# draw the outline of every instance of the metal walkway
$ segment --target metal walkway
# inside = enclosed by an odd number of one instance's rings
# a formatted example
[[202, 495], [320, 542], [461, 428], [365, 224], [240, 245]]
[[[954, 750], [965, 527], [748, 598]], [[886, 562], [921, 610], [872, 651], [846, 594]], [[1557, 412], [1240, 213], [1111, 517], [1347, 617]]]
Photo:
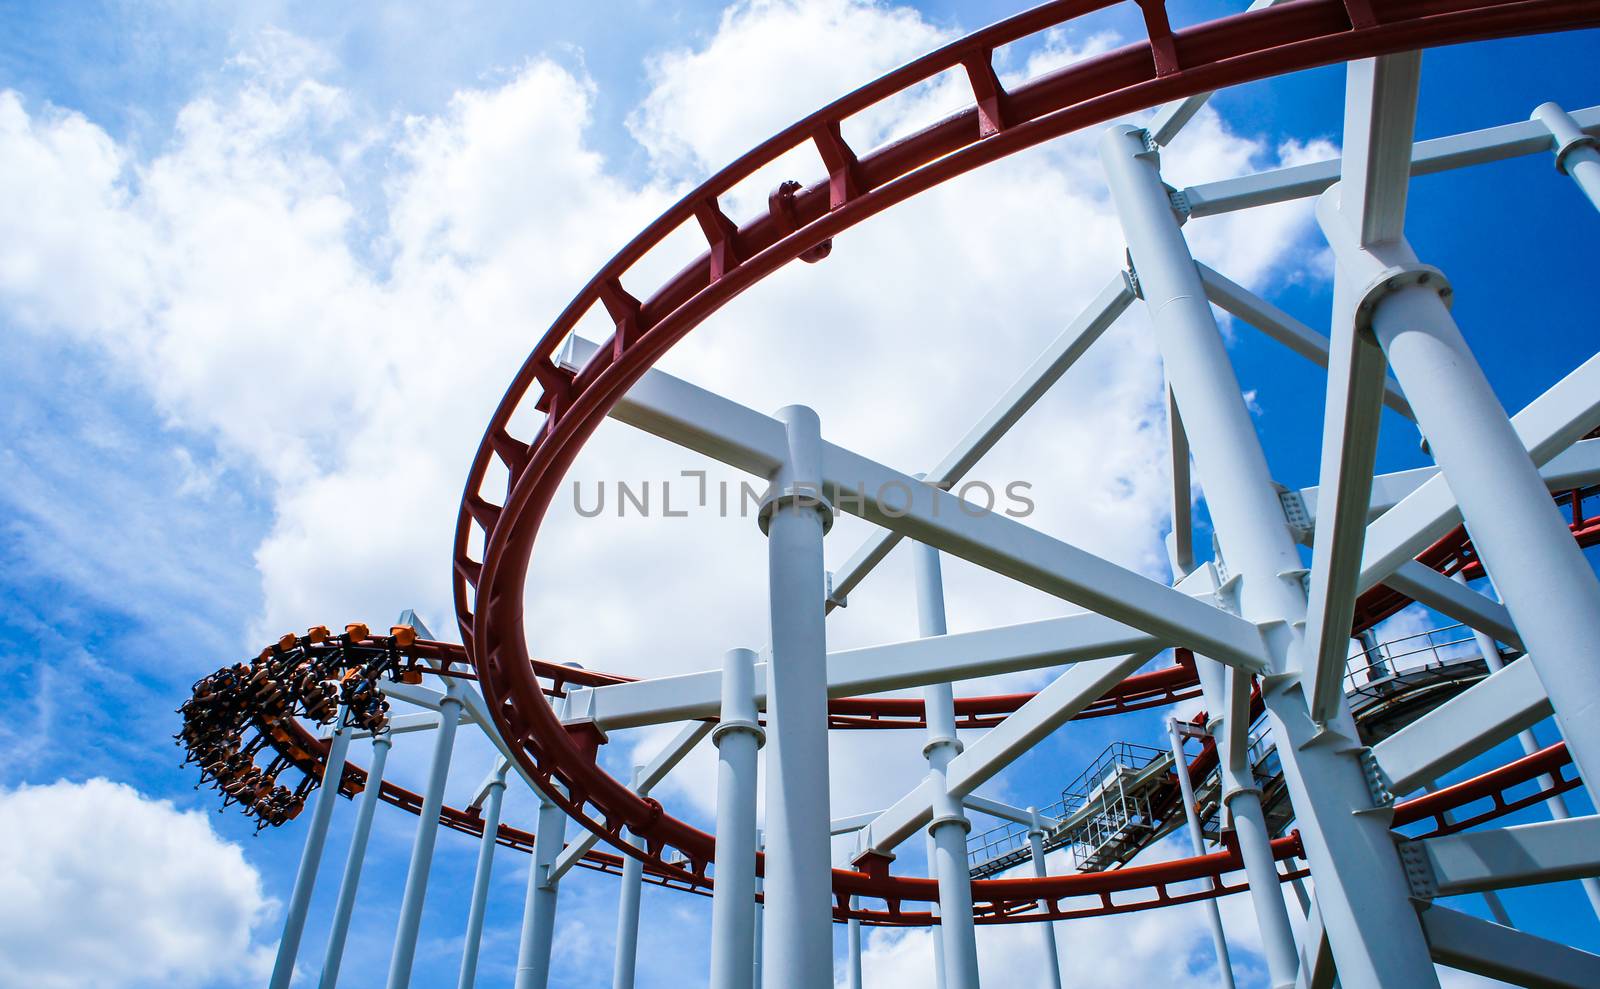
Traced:
[[[1129, 742], [1116, 742], [1107, 747], [1063, 792], [1061, 799], [1039, 810], [1041, 817], [1052, 822], [1043, 833], [1045, 852], [1068, 848], [1078, 872], [1097, 872], [1120, 867], [1184, 823], [1171, 751]], [[1457, 624], [1390, 640], [1353, 656], [1345, 679], [1346, 691], [1363, 743], [1375, 744], [1483, 678], [1488, 670], [1474, 643], [1470, 628]], [[1251, 726], [1250, 762], [1271, 834], [1284, 834], [1293, 818], [1278, 758], [1264, 719]], [[971, 876], [975, 879], [994, 877], [1032, 859], [1026, 826], [1007, 823], [974, 835], [967, 842]], [[1221, 839], [1222, 821], [1218, 776], [1214, 770], [1194, 786], [1204, 835], [1213, 842]]]

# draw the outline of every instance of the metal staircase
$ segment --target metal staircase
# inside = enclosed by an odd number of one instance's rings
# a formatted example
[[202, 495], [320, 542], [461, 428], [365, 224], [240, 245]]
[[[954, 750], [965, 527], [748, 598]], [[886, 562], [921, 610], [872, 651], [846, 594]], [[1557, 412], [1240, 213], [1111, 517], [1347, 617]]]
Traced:
[[[1183, 823], [1171, 752], [1127, 741], [1109, 745], [1063, 792], [1060, 800], [1040, 810], [1045, 851], [1069, 848], [1079, 873], [1119, 868]], [[1387, 641], [1352, 656], [1345, 689], [1363, 744], [1376, 743], [1483, 678], [1488, 670], [1468, 628], [1455, 624]], [[1282, 835], [1294, 820], [1277, 755], [1264, 718], [1254, 724], [1250, 733], [1250, 762], [1270, 832]], [[993, 877], [1032, 859], [1027, 827], [1007, 823], [972, 836], [967, 844], [970, 870], [973, 879]], [[1210, 841], [1220, 841], [1223, 817], [1216, 771], [1194, 785], [1203, 832]], [[1508, 663], [1518, 654], [1505, 654]]]

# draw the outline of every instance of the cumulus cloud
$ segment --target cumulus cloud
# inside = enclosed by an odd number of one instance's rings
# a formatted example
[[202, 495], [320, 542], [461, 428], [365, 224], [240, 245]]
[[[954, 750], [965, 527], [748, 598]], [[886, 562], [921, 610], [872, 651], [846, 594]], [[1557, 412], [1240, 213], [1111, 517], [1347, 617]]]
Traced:
[[260, 877], [237, 846], [219, 839], [204, 813], [177, 811], [169, 801], [150, 800], [129, 786], [98, 778], [79, 784], [67, 782], [0, 790], [0, 925], [0, 984], [48, 989], [121, 989], [142, 986], [213, 986], [261, 983], [271, 962], [269, 951], [253, 939], [253, 931], [277, 906], [263, 895]]

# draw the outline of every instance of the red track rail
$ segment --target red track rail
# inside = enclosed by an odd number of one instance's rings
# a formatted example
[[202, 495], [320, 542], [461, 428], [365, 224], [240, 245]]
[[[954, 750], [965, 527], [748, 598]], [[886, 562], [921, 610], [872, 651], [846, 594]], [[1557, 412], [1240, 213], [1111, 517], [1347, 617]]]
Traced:
[[[528, 655], [522, 593], [540, 523], [567, 469], [612, 406], [671, 346], [731, 299], [794, 259], [819, 260], [843, 231], [940, 183], [1063, 134], [1192, 94], [1333, 62], [1422, 47], [1591, 26], [1600, 23], [1600, 9], [1590, 0], [1301, 0], [1173, 31], [1158, 0], [1140, 2], [1150, 39], [1045, 75], [1008, 92], [999, 85], [990, 61], [994, 49], [1105, 6], [1105, 0], [1051, 3], [1001, 22], [904, 66], [800, 121], [710, 178], [635, 238], [595, 276], [537, 344], [497, 409], [472, 465], [458, 520], [454, 559], [456, 617], [498, 727], [530, 775], [566, 788], [551, 791], [568, 814], [626, 854], [641, 854], [620, 837], [624, 825], [646, 838], [645, 860], [689, 883], [704, 884], [713, 849], [712, 837], [662, 813], [659, 803], [637, 796], [595, 764], [592, 748], [572, 739], [546, 703]], [[976, 105], [868, 155], [858, 156], [841, 138], [840, 124], [866, 108], [957, 66], [966, 68]], [[805, 189], [786, 183], [771, 199], [768, 213], [739, 228], [721, 211], [718, 198], [787, 152], [813, 145], [827, 176]], [[708, 252], [642, 301], [623, 287], [624, 276], [671, 233], [692, 223], [705, 234]], [[557, 367], [552, 358], [581, 317], [601, 305], [616, 326], [611, 341], [575, 376]], [[932, 893], [914, 880], [835, 870], [835, 893], [884, 899], [891, 909], [876, 919], [889, 923], [900, 900], [931, 900]], [[974, 898], [982, 915], [1005, 917], [1012, 883], [1046, 884], [1074, 877], [975, 882]], [[507, 425], [537, 383], [544, 424], [529, 442], [510, 435]], [[498, 505], [484, 491], [485, 477], [496, 459], [508, 469], [508, 489]], [[485, 540], [481, 562], [467, 550], [478, 530]], [[669, 847], [690, 863], [683, 870], [662, 860]], [[1026, 899], [1039, 899], [1041, 886], [1028, 886]]]

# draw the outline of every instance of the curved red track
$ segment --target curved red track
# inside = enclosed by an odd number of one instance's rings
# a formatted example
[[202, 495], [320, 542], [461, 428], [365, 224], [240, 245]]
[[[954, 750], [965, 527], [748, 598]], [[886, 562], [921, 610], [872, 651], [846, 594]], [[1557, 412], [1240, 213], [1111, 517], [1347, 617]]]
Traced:
[[[702, 886], [713, 849], [712, 837], [663, 813], [658, 803], [636, 795], [597, 766], [592, 748], [569, 736], [544, 699], [529, 656], [523, 610], [523, 587], [540, 523], [562, 478], [586, 440], [629, 387], [678, 340], [737, 295], [797, 257], [818, 259], [837, 234], [948, 179], [1063, 134], [1188, 95], [1328, 63], [1422, 47], [1599, 25], [1600, 6], [1576, 0], [1298, 0], [1172, 32], [1159, 0], [1140, 0], [1150, 38], [1003, 91], [990, 64], [993, 49], [1108, 5], [1104, 0], [1050, 3], [992, 26], [902, 67], [788, 128], [711, 178], [642, 232], [594, 277], [534, 348], [498, 407], [471, 468], [458, 521], [454, 559], [457, 620], [498, 728], [531, 776], [559, 782], [569, 795], [550, 788], [566, 812], [626, 854], [640, 854], [620, 836], [624, 824], [646, 839], [645, 856], [653, 869]], [[867, 155], [857, 155], [840, 137], [840, 123], [867, 107], [959, 65], [973, 84], [975, 106]], [[718, 198], [779, 156], [808, 143], [814, 146], [826, 177], [788, 198], [774, 194], [773, 210], [738, 229], [721, 211]], [[974, 882], [980, 918], [1002, 921], [1040, 899], [1097, 892], [1145, 873], [1128, 868], [1115, 874]], [[840, 916], [850, 894], [885, 900], [887, 911], [858, 911], [862, 918], [881, 923], [926, 923], [926, 914], [902, 913], [900, 903], [935, 899], [932, 881], [835, 870]], [[642, 301], [623, 287], [623, 276], [670, 233], [692, 222], [706, 235], [708, 252]], [[615, 323], [615, 335], [576, 376], [559, 369], [552, 356], [583, 315], [601, 305]], [[511, 436], [506, 425], [537, 383], [546, 420], [529, 442]], [[1222, 864], [1196, 859], [1141, 868], [1180, 878], [1213, 874]], [[508, 468], [508, 491], [498, 505], [482, 489], [494, 460]], [[481, 562], [467, 551], [476, 530], [484, 534]], [[668, 847], [682, 854], [687, 869], [665, 863]], [[1178, 901], [1158, 882], [1161, 903]], [[969, 714], [994, 717], [1000, 709]]]

